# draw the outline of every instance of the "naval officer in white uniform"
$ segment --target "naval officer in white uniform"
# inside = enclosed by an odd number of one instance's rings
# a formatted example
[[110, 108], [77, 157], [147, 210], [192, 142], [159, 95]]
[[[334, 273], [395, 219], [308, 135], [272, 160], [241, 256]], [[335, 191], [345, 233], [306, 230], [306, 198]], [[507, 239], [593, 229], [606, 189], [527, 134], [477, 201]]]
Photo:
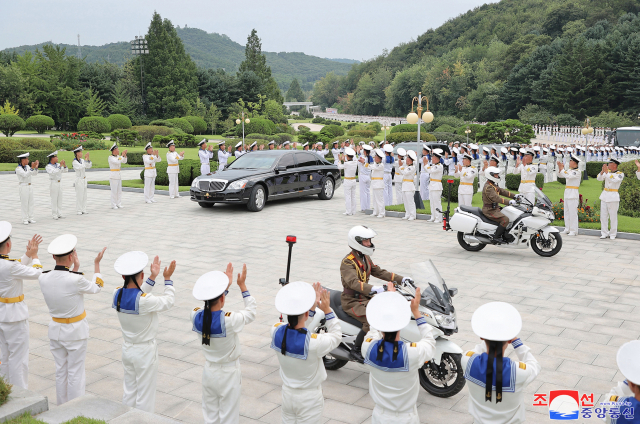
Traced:
[[120, 169], [121, 171], [121, 165], [127, 163], [127, 150], [124, 150], [122, 155], [119, 154], [119, 148], [115, 142], [110, 149], [111, 154], [108, 158], [108, 161], [110, 169], [110, 179], [109, 177], [111, 192], [111, 205], [112, 209], [123, 208], [122, 203], [122, 185]]
[[[609, 236], [612, 240], [616, 238], [618, 221], [617, 217], [620, 201], [620, 197], [618, 191], [621, 184], [625, 176], [624, 173], [617, 170], [620, 163], [618, 160], [612, 157], [607, 164], [603, 165], [601, 171], [597, 177], [597, 181], [604, 181], [604, 188], [600, 196], [601, 204], [600, 216], [601, 224], [601, 239], [605, 239]], [[611, 223], [609, 230], [609, 219]]]
[[0, 358], [0, 373], [7, 383], [21, 388], [28, 389], [29, 326], [28, 317], [28, 309], [24, 297], [23, 280], [37, 280], [41, 274], [42, 267], [38, 258], [38, 247], [42, 240], [42, 236], [34, 235], [27, 245], [27, 250], [21, 259], [10, 259], [9, 254], [12, 248], [11, 234], [12, 228], [11, 223], [4, 221], [0, 221]]
[[179, 161], [184, 159], [184, 151], [180, 153], [176, 152], [176, 148], [175, 144], [173, 140], [166, 144], [169, 149], [166, 155], [167, 161], [167, 171], [169, 183], [169, 194], [171, 199], [179, 197]]
[[515, 173], [521, 173], [521, 181], [518, 190], [531, 204], [535, 206], [535, 179], [538, 172], [538, 166], [532, 163], [534, 155], [533, 151], [526, 149], [520, 149], [520, 151], [523, 155], [521, 162], [518, 158], [516, 165]]
[[[271, 348], [275, 350], [280, 366], [280, 375], [283, 382], [281, 415], [283, 424], [318, 424], [322, 417], [324, 402], [321, 385], [327, 376], [322, 358], [337, 347], [340, 343], [342, 335], [338, 321], [330, 307], [330, 294], [317, 283], [313, 286], [304, 282], [292, 282], [280, 289], [275, 298], [275, 305], [278, 312], [287, 316], [287, 323], [278, 322], [271, 329]], [[311, 313], [315, 314], [316, 305], [325, 314], [327, 333], [311, 334], [305, 327], [305, 323]]]
[[[334, 162], [339, 169], [344, 171], [344, 180], [345, 210], [344, 215], [354, 215], [356, 210], [356, 189], [357, 185], [356, 178], [356, 172], [358, 168], [358, 161], [354, 160], [356, 153], [352, 148], [345, 148], [345, 155], [339, 155]], [[363, 159], [360, 160], [364, 163]]]
[[[169, 310], [174, 304], [175, 291], [171, 277], [177, 264], [174, 260], [163, 270], [164, 288], [163, 294], [155, 295], [149, 293], [153, 287], [161, 270], [161, 263], [157, 255], [150, 268], [150, 277], [145, 282], [143, 269], [148, 265], [148, 257], [144, 252], [133, 251], [121, 255], [114, 264], [114, 270], [124, 278], [124, 285], [115, 289], [111, 306], [116, 310], [121, 327], [123, 340], [122, 353], [122, 362], [124, 369], [123, 404], [149, 412], [154, 412], [158, 363], [158, 352], [156, 337], [159, 327], [158, 313]], [[142, 292], [142, 285], [149, 292]]]
[[[525, 422], [525, 388], [534, 381], [542, 368], [529, 349], [518, 337], [522, 327], [522, 321], [519, 313], [512, 305], [502, 302], [490, 302], [479, 307], [472, 316], [471, 321], [472, 331], [483, 340], [472, 350], [465, 353], [461, 362], [469, 393], [469, 411], [476, 423], [491, 424], [519, 424]], [[514, 361], [504, 355], [509, 343], [513, 347], [518, 360]], [[502, 373], [497, 372], [501, 369]]]
[[29, 166], [29, 152], [21, 155], [17, 156], [19, 165], [16, 167], [15, 171], [18, 178], [20, 201], [21, 199], [21, 208], [23, 224], [36, 223], [34, 216], [34, 201], [33, 190], [31, 180], [32, 176], [37, 175], [38, 171], [39, 161], [32, 162]]
[[78, 215], [87, 214], [86, 205], [87, 207], [87, 187], [86, 170], [91, 168], [92, 164], [90, 160], [90, 156], [88, 151], [82, 158], [83, 147], [81, 145], [73, 151], [74, 155], [74, 159], [72, 163], [72, 166], [75, 172], [76, 209]]
[[145, 169], [144, 172], [144, 195], [146, 203], [157, 203], [154, 198], [155, 190], [155, 182], [157, 175], [156, 164], [162, 161], [157, 150], [154, 150], [150, 142], [145, 146], [146, 154], [143, 155], [143, 161]]
[[241, 392], [241, 374], [239, 358], [241, 354], [241, 345], [239, 335], [246, 325], [251, 323], [256, 319], [257, 304], [246, 287], [246, 265], [243, 266], [242, 273], [237, 275], [237, 283], [244, 301], [244, 309], [236, 312], [223, 312], [229, 288], [233, 280], [233, 267], [229, 262], [225, 273], [218, 271], [212, 271], [200, 276], [193, 289], [193, 296], [198, 300], [204, 301], [204, 308], [195, 308], [191, 313], [192, 328], [199, 336], [206, 362], [203, 370], [202, 381], [202, 406], [205, 424], [226, 424], [238, 423]]
[[56, 404], [60, 405], [85, 394], [85, 361], [89, 331], [89, 326], [83, 300], [85, 294], [98, 294], [104, 285], [100, 272], [100, 262], [104, 254], [106, 247], [94, 259], [94, 273], [91, 280], [86, 279], [78, 270], [80, 266], [76, 250], [77, 238], [69, 233], [55, 238], [48, 247], [48, 252], [53, 255], [56, 265], [54, 270], [43, 272], [39, 279], [40, 287], [52, 318], [49, 324], [48, 336], [50, 340], [50, 349], [56, 365]]
[[227, 151], [226, 145], [224, 140], [218, 143], [218, 170], [220, 171], [224, 170], [227, 165], [228, 158], [231, 157], [231, 153]]
[[55, 151], [47, 156], [49, 158], [49, 162], [45, 168], [50, 180], [50, 192], [52, 215], [53, 219], [56, 220], [60, 218], [64, 218], [61, 213], [62, 205], [62, 189], [61, 180], [63, 172], [68, 172], [68, 169], [64, 160], [59, 162], [57, 155], [59, 151]]

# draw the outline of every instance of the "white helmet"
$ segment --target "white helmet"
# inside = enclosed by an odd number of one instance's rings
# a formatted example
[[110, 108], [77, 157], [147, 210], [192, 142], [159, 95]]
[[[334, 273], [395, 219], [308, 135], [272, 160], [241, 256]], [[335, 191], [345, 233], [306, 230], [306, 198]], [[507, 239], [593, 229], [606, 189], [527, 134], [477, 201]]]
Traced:
[[365, 255], [371, 256], [376, 250], [372, 242], [370, 247], [367, 247], [362, 244], [362, 240], [371, 239], [377, 235], [375, 231], [367, 227], [359, 225], [361, 226], [356, 226], [351, 229], [348, 234], [348, 245], [353, 249]]
[[489, 167], [484, 171], [486, 179], [490, 180], [496, 184], [498, 184], [500, 180], [500, 169], [496, 167]]

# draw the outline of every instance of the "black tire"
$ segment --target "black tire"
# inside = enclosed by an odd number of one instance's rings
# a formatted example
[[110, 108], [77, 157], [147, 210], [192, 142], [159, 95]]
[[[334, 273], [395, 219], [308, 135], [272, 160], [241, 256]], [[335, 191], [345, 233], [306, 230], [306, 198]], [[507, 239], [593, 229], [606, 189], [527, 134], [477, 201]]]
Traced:
[[562, 239], [559, 232], [550, 232], [549, 235], [549, 240], [545, 240], [538, 234], [531, 237], [530, 243], [533, 251], [537, 254], [544, 257], [551, 257], [557, 254], [561, 250], [562, 246]]
[[345, 366], [348, 362], [349, 361], [342, 360], [334, 357], [330, 354], [327, 355], [323, 357], [323, 362], [326, 370], [337, 370]]
[[459, 243], [462, 248], [468, 251], [470, 251], [475, 252], [480, 251], [486, 247], [486, 244], [482, 243], [480, 243], [476, 245], [467, 243], [464, 239], [464, 233], [462, 232], [458, 232], [457, 237]]
[[329, 200], [333, 197], [335, 188], [335, 183], [331, 177], [326, 177], [322, 180], [321, 187], [321, 191], [318, 195], [319, 199], [324, 200]]
[[430, 362], [424, 365], [419, 371], [419, 377], [421, 386], [429, 393], [434, 396], [444, 398], [454, 396], [462, 390], [465, 384], [464, 372], [461, 366], [461, 354], [445, 353], [442, 354], [440, 365], [436, 365]]
[[213, 207], [214, 203], [204, 202], [198, 202], [199, 206], [203, 208], [209, 208]]
[[249, 211], [256, 212], [261, 211], [266, 203], [266, 193], [264, 188], [261, 184], [256, 184], [252, 189], [247, 207]]

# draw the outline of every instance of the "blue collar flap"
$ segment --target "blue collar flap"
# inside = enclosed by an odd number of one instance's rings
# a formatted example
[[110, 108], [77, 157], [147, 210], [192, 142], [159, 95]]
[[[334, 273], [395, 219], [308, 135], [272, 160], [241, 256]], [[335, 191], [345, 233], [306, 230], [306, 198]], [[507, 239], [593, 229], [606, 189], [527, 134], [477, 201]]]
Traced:
[[[210, 330], [210, 338], [222, 338], [226, 337], [225, 314], [222, 310], [219, 311], [212, 311], [212, 318]], [[203, 310], [201, 310], [196, 313], [194, 319], [192, 331], [202, 335], [203, 321]]]
[[308, 356], [308, 351], [310, 339], [310, 334], [308, 331], [304, 334], [292, 329], [290, 329], [288, 325], [284, 324], [277, 328], [273, 335], [271, 346], [271, 348], [279, 352], [281, 351], [283, 337], [287, 330], [286, 349], [285, 356], [299, 359], [306, 360]]
[[[469, 381], [485, 388], [486, 378], [486, 372], [488, 360], [488, 354], [486, 353], [472, 355], [468, 363], [463, 376]], [[504, 356], [503, 361], [503, 371], [502, 392], [515, 392], [516, 374], [517, 365], [508, 358]], [[494, 371], [493, 379], [493, 390], [495, 390], [496, 379], [496, 375]], [[494, 370], [496, 369], [496, 359], [494, 359]]]
[[[365, 357], [365, 364], [372, 366], [386, 372], [409, 372], [409, 364], [407, 350], [402, 341], [397, 342], [399, 351], [396, 360], [393, 362], [393, 354], [394, 344], [392, 343], [385, 342], [381, 339], [374, 343], [371, 343]], [[384, 343], [382, 359], [378, 362], [377, 358], [378, 350], [381, 343]]]
[[139, 313], [139, 303], [142, 291], [136, 288], [128, 289], [120, 288], [115, 292], [113, 300], [112, 307], [117, 310], [117, 302], [120, 291], [123, 291], [121, 300], [120, 305], [120, 312], [123, 313], [138, 315]]

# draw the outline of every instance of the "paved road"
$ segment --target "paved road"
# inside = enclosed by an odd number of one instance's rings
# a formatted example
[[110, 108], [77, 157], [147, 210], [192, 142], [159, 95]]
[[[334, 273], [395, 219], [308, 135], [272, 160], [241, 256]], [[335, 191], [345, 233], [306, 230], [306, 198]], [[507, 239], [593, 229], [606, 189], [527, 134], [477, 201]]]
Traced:
[[[55, 264], [46, 251], [46, 244], [61, 233], [72, 232], [79, 237], [78, 251], [84, 273], [91, 273], [93, 257], [101, 247], [109, 246], [102, 265], [105, 283], [103, 293], [84, 297], [91, 329], [86, 366], [88, 392], [119, 401], [122, 395], [121, 333], [115, 311], [111, 307], [111, 294], [123, 281], [113, 270], [113, 261], [128, 250], [142, 250], [167, 262], [176, 258], [178, 265], [174, 278], [177, 298], [174, 309], [161, 315], [161, 330], [158, 336], [160, 360], [156, 412], [189, 423], [201, 423], [201, 377], [204, 360], [199, 341], [188, 322], [191, 309], [203, 305], [192, 298], [191, 291], [198, 276], [213, 269], [223, 270], [229, 260], [239, 269], [244, 261], [248, 267], [248, 287], [258, 302], [258, 319], [241, 334], [242, 347], [243, 399], [241, 403], [241, 423], [280, 423], [281, 384], [276, 357], [269, 347], [269, 328], [279, 317], [273, 305], [279, 277], [285, 277], [287, 249], [284, 237], [290, 233], [299, 237], [293, 253], [292, 279], [311, 282], [318, 281], [331, 288], [340, 288], [339, 263], [347, 252], [346, 233], [354, 225], [362, 223], [377, 230], [375, 261], [386, 268], [403, 274], [411, 263], [433, 259], [450, 287], [459, 288], [455, 301], [460, 330], [452, 339], [468, 350], [478, 342], [468, 323], [475, 308], [486, 302], [500, 300], [513, 303], [523, 315], [524, 326], [521, 336], [542, 364], [543, 371], [527, 390], [526, 403], [532, 405], [533, 393], [559, 389], [573, 389], [598, 394], [605, 393], [623, 377], [616, 371], [615, 352], [622, 343], [640, 337], [640, 243], [626, 240], [603, 240], [593, 237], [566, 238], [563, 251], [553, 258], [540, 258], [530, 250], [507, 251], [489, 247], [478, 253], [465, 252], [458, 246], [454, 233], [444, 233], [438, 225], [419, 221], [409, 222], [391, 218], [380, 219], [361, 215], [343, 217], [343, 190], [339, 189], [333, 201], [322, 201], [312, 198], [268, 204], [263, 212], [251, 213], [241, 206], [217, 206], [204, 210], [186, 198], [174, 199], [158, 195], [156, 204], [145, 205], [142, 193], [123, 193], [124, 210], [109, 210], [109, 191], [89, 190], [89, 216], [74, 215], [73, 176], [63, 175], [65, 221], [53, 221], [50, 216], [47, 176], [34, 177], [37, 224], [21, 225], [16, 176], [0, 175], [0, 186], [5, 197], [0, 204], [0, 217], [13, 223], [14, 257], [21, 255], [27, 240], [35, 231], [46, 238], [40, 252], [46, 270]], [[331, 372], [324, 386], [326, 422], [369, 423], [373, 404], [368, 392], [368, 374], [358, 366], [348, 365], [339, 371]], [[55, 404], [55, 369], [47, 337], [48, 312], [37, 283], [25, 283], [25, 293], [30, 312], [30, 388], [48, 396], [51, 404]], [[466, 389], [451, 399], [438, 399], [421, 390], [418, 408], [423, 423], [469, 423]], [[549, 423], [546, 408], [528, 406], [527, 423]], [[233, 310], [243, 305], [236, 285], [229, 296], [227, 310]], [[106, 179], [107, 173], [96, 172], [91, 178]], [[138, 171], [122, 171], [129, 178], [135, 178]]]

